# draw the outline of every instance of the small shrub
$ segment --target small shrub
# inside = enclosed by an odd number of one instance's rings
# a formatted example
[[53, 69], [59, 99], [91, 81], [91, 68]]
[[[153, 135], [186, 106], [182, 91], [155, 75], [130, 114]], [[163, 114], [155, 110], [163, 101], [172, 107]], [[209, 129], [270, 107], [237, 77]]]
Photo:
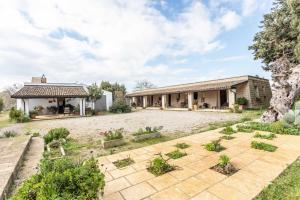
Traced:
[[38, 115], [38, 111], [34, 110], [30, 111], [29, 112], [29, 116], [32, 120], [33, 119]]
[[115, 100], [110, 108], [110, 112], [115, 113], [127, 113], [131, 112], [131, 107], [128, 105], [127, 104], [124, 100]]
[[135, 136], [147, 134], [154, 133], [161, 131], [163, 128], [163, 126], [158, 126], [160, 127], [152, 127], [154, 128], [150, 127], [146, 127], [145, 129], [139, 128], [141, 129], [137, 129], [139, 130], [131, 135], [134, 135]]
[[231, 126], [227, 126], [227, 127], [223, 129], [220, 133], [228, 135], [230, 135], [234, 133], [236, 133], [236, 132]]
[[235, 113], [242, 113], [242, 110], [240, 109], [238, 104], [234, 104], [233, 107], [231, 107], [229, 108], [230, 112]]
[[174, 159], [178, 159], [182, 157], [188, 155], [184, 152], [179, 151], [179, 149], [178, 149], [176, 150], [175, 150], [166, 154], [166, 156], [168, 156], [170, 158]]
[[164, 159], [160, 153], [159, 156], [150, 162], [149, 166], [147, 168], [148, 171], [156, 176], [158, 176], [166, 173], [171, 171], [175, 169], [175, 166], [170, 165], [167, 161], [167, 160]]
[[233, 174], [239, 170], [233, 166], [230, 162], [230, 158], [226, 155], [221, 155], [219, 158], [219, 163], [216, 165], [210, 168], [216, 171], [225, 175], [229, 176]]
[[274, 133], [272, 133], [265, 135], [258, 133], [257, 133], [253, 136], [256, 138], [266, 139], [271, 140], [277, 137], [276, 136]]
[[31, 135], [34, 137], [39, 137], [40, 135], [40, 133], [39, 132], [35, 132]]
[[0, 98], [0, 112], [2, 112], [4, 107], [4, 102], [2, 98]]
[[278, 122], [271, 123], [270, 126], [270, 131], [277, 134], [281, 134], [284, 133], [284, 126], [282, 122], [280, 121], [276, 121]]
[[247, 99], [244, 97], [239, 97], [241, 98], [237, 98], [236, 103], [239, 105], [247, 105], [248, 103], [248, 99]]
[[53, 128], [55, 129], [51, 129], [44, 137], [45, 143], [47, 144], [54, 140], [58, 140], [62, 138], [64, 139], [68, 138], [66, 137], [71, 133], [65, 128]]
[[56, 106], [51, 106], [46, 108], [48, 109], [47, 110], [49, 113], [56, 114], [58, 110], [58, 107]]
[[4, 131], [4, 134], [3, 132], [4, 137], [9, 138], [17, 136], [17, 133], [14, 131]]
[[112, 163], [118, 168], [123, 168], [130, 165], [134, 163], [134, 160], [129, 157], [124, 159], [118, 160]]
[[118, 129], [115, 129], [117, 130], [111, 131], [111, 130], [104, 133], [104, 139], [105, 141], [109, 141], [118, 139], [122, 139], [123, 137], [124, 129], [122, 128]]
[[225, 166], [229, 164], [230, 160], [230, 158], [226, 155], [221, 155], [219, 158], [219, 165], [224, 168]]
[[219, 152], [225, 149], [225, 148], [221, 146], [220, 141], [221, 141], [219, 138], [218, 140], [214, 140], [210, 143], [204, 145], [206, 150], [210, 151], [214, 151]]
[[185, 143], [178, 143], [174, 146], [180, 149], [185, 149], [189, 147], [191, 145], [189, 145]]
[[299, 127], [300, 127], [300, 109], [296, 109], [294, 110], [290, 110], [283, 116], [283, 120], [285, 123]]
[[28, 116], [24, 115], [23, 111], [19, 110], [15, 109], [17, 108], [12, 107], [9, 113], [9, 117], [11, 121], [14, 121], [18, 123], [22, 123], [29, 122], [30, 120], [30, 118]]
[[277, 150], [275, 149], [279, 148], [273, 145], [261, 142], [253, 141], [252, 140], [251, 145], [252, 148], [266, 151], [273, 152]]
[[237, 131], [239, 132], [252, 133], [253, 131], [254, 130], [250, 127], [252, 126], [246, 125], [242, 124], [244, 125], [237, 125]]

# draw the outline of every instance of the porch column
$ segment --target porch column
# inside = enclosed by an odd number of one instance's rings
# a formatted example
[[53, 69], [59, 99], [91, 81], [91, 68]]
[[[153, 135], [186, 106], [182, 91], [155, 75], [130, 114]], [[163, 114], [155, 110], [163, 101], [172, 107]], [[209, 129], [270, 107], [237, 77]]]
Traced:
[[161, 100], [162, 98], [162, 109], [166, 109], [167, 95], [164, 94], [164, 96], [163, 94]]
[[137, 106], [137, 97], [132, 97], [132, 103], [135, 103]]
[[188, 92], [188, 109], [191, 110], [192, 110], [193, 106], [192, 104], [193, 98], [193, 92]]
[[25, 115], [29, 116], [29, 99], [23, 99], [23, 103], [24, 109], [23, 107], [24, 111], [23, 109]]
[[236, 94], [235, 89], [228, 89], [228, 101], [229, 107], [233, 107], [233, 106], [235, 103], [236, 98]]
[[80, 99], [80, 116], [85, 116], [85, 98], [81, 98], [83, 99]]
[[143, 108], [146, 108], [147, 106], [147, 96], [143, 96]]

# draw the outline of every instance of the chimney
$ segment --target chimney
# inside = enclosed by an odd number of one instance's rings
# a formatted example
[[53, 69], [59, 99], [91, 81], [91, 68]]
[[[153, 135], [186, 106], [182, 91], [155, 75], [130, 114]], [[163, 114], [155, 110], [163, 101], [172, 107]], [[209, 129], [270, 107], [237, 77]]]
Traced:
[[38, 84], [43, 83], [47, 83], [47, 79], [44, 74], [43, 76], [42, 74], [42, 77], [32, 77], [32, 81], [30, 82]]

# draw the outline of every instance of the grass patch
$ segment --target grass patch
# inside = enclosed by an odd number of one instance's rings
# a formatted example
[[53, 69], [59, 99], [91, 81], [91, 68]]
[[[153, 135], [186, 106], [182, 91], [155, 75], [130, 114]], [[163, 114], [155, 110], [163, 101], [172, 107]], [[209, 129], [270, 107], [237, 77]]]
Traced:
[[220, 139], [231, 140], [235, 138], [235, 137], [228, 135], [224, 135], [226, 136], [221, 136]]
[[185, 143], [178, 143], [174, 146], [180, 149], [185, 149], [189, 147], [191, 145], [189, 145]]
[[118, 168], [123, 168], [130, 165], [134, 163], [134, 160], [129, 157], [127, 158], [115, 161], [112, 163]]
[[224, 128], [220, 133], [228, 135], [230, 135], [234, 133], [236, 133], [236, 131], [230, 126], [228, 126]]
[[211, 151], [219, 152], [225, 149], [222, 145], [221, 147], [220, 141], [221, 141], [219, 138], [218, 140], [214, 140], [209, 143], [205, 144], [204, 146], [206, 150]]
[[276, 135], [274, 133], [266, 134], [268, 135], [257, 133], [254, 135], [254, 138], [259, 138], [263, 139], [272, 140], [275, 138], [276, 138]]
[[175, 150], [166, 154], [164, 154], [170, 158], [174, 159], [178, 159], [187, 155], [187, 153], [183, 152], [182, 152], [178, 149], [176, 150]]
[[10, 125], [11, 124], [15, 123], [9, 120], [9, 112], [5, 111], [5, 112], [0, 113], [0, 128], [2, 128]]
[[279, 176], [267, 187], [256, 197], [255, 196], [254, 200], [293, 200], [300, 199], [300, 160], [299, 158], [292, 164]]
[[244, 124], [242, 125], [237, 125], [237, 131], [239, 132], [252, 133], [254, 131], [251, 127], [251, 126]]
[[175, 168], [175, 166], [170, 165], [167, 161], [167, 160], [163, 158], [161, 154], [158, 154], [160, 155], [153, 160], [152, 160], [147, 168], [148, 171], [156, 176], [159, 176], [174, 170]]
[[251, 143], [251, 147], [255, 149], [264, 150], [264, 151], [273, 152], [277, 150], [275, 149], [279, 148], [273, 145], [262, 142], [252, 141]]

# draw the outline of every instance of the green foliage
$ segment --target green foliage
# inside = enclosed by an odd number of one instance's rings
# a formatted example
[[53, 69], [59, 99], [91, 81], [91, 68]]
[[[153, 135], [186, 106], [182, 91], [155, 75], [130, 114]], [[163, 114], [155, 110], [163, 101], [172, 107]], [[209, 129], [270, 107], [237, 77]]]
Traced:
[[270, 70], [271, 63], [277, 60], [283, 56], [286, 56], [291, 63], [299, 64], [300, 55], [299, 52], [300, 30], [299, 25], [300, 17], [299, 12], [299, 8], [300, 2], [297, 0], [276, 0], [274, 7], [270, 13], [265, 15], [261, 27], [261, 31], [255, 35], [253, 45], [248, 48], [253, 51], [255, 59], [261, 59], [266, 65], [265, 69]]
[[112, 92], [113, 98], [113, 100], [116, 99], [116, 93], [117, 91], [121, 91], [124, 94], [126, 94], [126, 88], [124, 84], [114, 83], [114, 84], [107, 81], [102, 81], [100, 86], [102, 90], [106, 90], [107, 91]]
[[40, 135], [40, 133], [39, 132], [35, 132], [31, 135], [34, 137], [39, 137]]
[[53, 128], [55, 129], [51, 129], [44, 137], [45, 143], [47, 144], [53, 141], [53, 140], [66, 139], [67, 137], [70, 133], [66, 128]]
[[127, 104], [124, 100], [118, 99], [116, 100], [115, 100], [109, 110], [111, 111], [109, 112], [116, 113], [127, 113], [131, 112], [131, 107], [128, 105]]
[[297, 135], [300, 135], [300, 128], [286, 124], [280, 121], [276, 121], [278, 122], [270, 123], [251, 122], [250, 122], [245, 125], [241, 125], [253, 130], [257, 130], [271, 132], [277, 134]]
[[89, 94], [90, 97], [93, 102], [94, 102], [102, 97], [103, 91], [102, 93], [101, 86], [98, 87], [96, 83], [93, 83], [93, 84], [87, 87]]
[[238, 104], [234, 104], [233, 107], [231, 107], [229, 108], [230, 112], [235, 113], [242, 113], [242, 110], [240, 109]]
[[148, 167], [147, 168], [148, 171], [156, 176], [158, 176], [166, 173], [171, 171], [175, 169], [175, 166], [170, 165], [167, 161], [167, 160], [164, 159], [160, 153], [159, 156], [154, 159], [155, 160], [150, 161], [150, 163]]
[[6, 130], [8, 131], [4, 131], [3, 134], [4, 137], [9, 138], [17, 136], [17, 133], [16, 132], [11, 130]]
[[67, 158], [64, 158], [56, 160], [51, 160], [44, 158], [40, 165], [40, 171], [36, 174], [32, 176], [27, 180], [23, 183], [16, 193], [11, 199], [14, 200], [36, 200], [59, 199], [67, 199], [80, 200], [87, 199], [94, 200], [99, 199], [98, 194], [98, 190], [103, 190], [105, 184], [104, 176], [100, 171], [98, 167], [97, 162], [94, 158], [81, 162], [76, 163], [71, 160]]
[[154, 128], [150, 127], [146, 127], [145, 129], [139, 128], [141, 129], [137, 129], [139, 130], [131, 135], [134, 135], [135, 136], [147, 134], [160, 132], [163, 128], [163, 126], [158, 126], [160, 127], [152, 127]]
[[30, 111], [29, 112], [29, 116], [32, 120], [34, 118], [38, 115], [38, 111], [34, 110]]
[[211, 151], [219, 152], [225, 149], [225, 148], [221, 146], [220, 141], [221, 141], [219, 138], [218, 140], [214, 140], [209, 143], [205, 144], [204, 146], [206, 150]]
[[129, 157], [124, 159], [118, 160], [112, 163], [118, 168], [123, 168], [130, 165], [134, 163], [134, 160]]
[[255, 138], [259, 138], [264, 139], [272, 140], [277, 137], [276, 136], [274, 133], [272, 133], [266, 135], [258, 133], [257, 132], [254, 136]]
[[252, 148], [266, 151], [273, 152], [277, 150], [275, 149], [279, 148], [273, 145], [261, 142], [253, 141], [252, 140], [251, 145]]
[[51, 107], [47, 107], [47, 111], [51, 113], [56, 114], [58, 110], [58, 107], [56, 106], [49, 106]]
[[114, 130], [113, 131], [111, 130], [104, 133], [104, 139], [105, 141], [109, 141], [123, 138], [124, 129], [122, 128]]
[[285, 114], [283, 118], [283, 121], [287, 124], [292, 125], [296, 125], [294, 126], [300, 127], [300, 109], [297, 109], [293, 110], [289, 110], [288, 113]]
[[243, 124], [244, 125], [237, 125], [237, 131], [240, 132], [250, 133], [253, 132], [253, 128], [252, 130], [251, 126]]
[[244, 97], [239, 97], [238, 99], [237, 97], [236, 103], [239, 105], [247, 105], [248, 103], [248, 99], [247, 99]]
[[17, 108], [12, 107], [9, 113], [9, 117], [11, 121], [17, 121], [15, 122], [20, 123], [29, 122], [30, 120], [30, 118], [28, 116], [24, 115], [24, 113], [20, 110], [15, 109]]
[[230, 160], [230, 158], [226, 155], [220, 155], [219, 160], [219, 166], [223, 167], [223, 168], [229, 164]]
[[4, 107], [4, 102], [2, 98], [0, 98], [0, 112], [2, 112]]
[[187, 155], [185, 152], [182, 152], [178, 149], [175, 150], [166, 154], [166, 156], [170, 157], [168, 158], [177, 159]]
[[267, 187], [263, 189], [261, 193], [252, 200], [294, 200], [299, 199], [300, 195], [300, 160], [298, 159], [291, 165]]
[[228, 135], [230, 135], [234, 133], [236, 133], [236, 131], [230, 126], [228, 126], [224, 128], [220, 133]]
[[191, 145], [189, 145], [185, 143], [178, 143], [174, 146], [180, 149], [185, 149], [189, 147]]

